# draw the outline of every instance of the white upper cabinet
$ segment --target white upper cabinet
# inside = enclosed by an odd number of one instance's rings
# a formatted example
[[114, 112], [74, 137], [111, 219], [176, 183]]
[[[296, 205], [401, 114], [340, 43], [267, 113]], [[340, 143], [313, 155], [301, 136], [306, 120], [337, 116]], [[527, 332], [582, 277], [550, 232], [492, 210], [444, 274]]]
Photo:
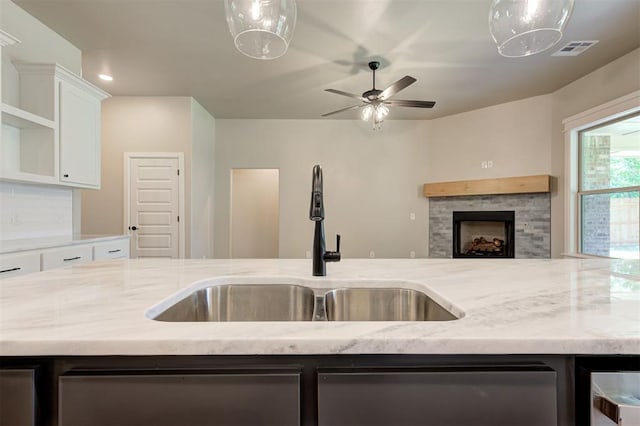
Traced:
[[0, 178], [15, 181], [52, 184], [96, 189], [100, 187], [100, 135], [101, 101], [110, 95], [57, 64], [48, 64], [17, 62], [11, 64], [19, 77], [15, 82], [18, 86], [18, 102], [14, 99], [12, 104], [2, 101], [2, 137], [0, 141], [0, 151], [2, 158], [0, 165]]
[[59, 127], [60, 149], [60, 180], [73, 185], [82, 186], [100, 187], [100, 122], [101, 108], [100, 104], [102, 97], [96, 92], [66, 81], [60, 81], [59, 92]]

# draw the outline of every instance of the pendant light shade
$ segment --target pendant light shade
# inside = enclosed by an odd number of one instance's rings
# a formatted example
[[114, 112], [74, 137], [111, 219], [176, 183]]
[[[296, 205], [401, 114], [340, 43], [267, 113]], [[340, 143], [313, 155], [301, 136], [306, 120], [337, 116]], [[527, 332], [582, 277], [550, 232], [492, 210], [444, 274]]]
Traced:
[[489, 26], [491, 34], [498, 47], [498, 52], [504, 57], [522, 57], [536, 54], [552, 47], [562, 38], [564, 29], [572, 12], [574, 0], [494, 0], [491, 6], [489, 16]]
[[225, 0], [225, 9], [226, 19], [236, 47], [240, 52], [250, 57], [258, 59], [275, 59], [285, 54], [287, 50], [292, 37], [296, 22], [296, 5], [295, 0]]

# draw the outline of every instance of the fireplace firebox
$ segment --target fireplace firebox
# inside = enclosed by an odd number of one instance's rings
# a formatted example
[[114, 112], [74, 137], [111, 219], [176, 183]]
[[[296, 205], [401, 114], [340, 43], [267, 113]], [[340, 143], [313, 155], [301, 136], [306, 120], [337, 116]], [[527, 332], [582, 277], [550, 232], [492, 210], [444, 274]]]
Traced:
[[514, 231], [515, 211], [453, 211], [453, 258], [514, 258]]

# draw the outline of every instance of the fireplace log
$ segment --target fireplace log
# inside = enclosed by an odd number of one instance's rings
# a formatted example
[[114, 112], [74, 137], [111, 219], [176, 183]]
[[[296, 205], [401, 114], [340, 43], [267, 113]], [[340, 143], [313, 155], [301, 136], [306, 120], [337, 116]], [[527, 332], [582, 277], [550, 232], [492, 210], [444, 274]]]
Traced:
[[499, 252], [503, 250], [504, 240], [493, 238], [492, 241], [488, 241], [485, 237], [478, 237], [473, 240], [467, 249], [467, 253], [474, 252]]

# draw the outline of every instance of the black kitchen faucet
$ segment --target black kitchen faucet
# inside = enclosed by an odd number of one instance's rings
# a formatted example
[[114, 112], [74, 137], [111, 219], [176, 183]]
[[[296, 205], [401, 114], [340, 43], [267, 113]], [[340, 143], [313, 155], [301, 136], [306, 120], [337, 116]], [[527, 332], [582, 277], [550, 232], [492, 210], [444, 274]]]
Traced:
[[326, 262], [337, 262], [341, 260], [340, 249], [340, 235], [337, 233], [337, 246], [335, 252], [326, 251], [324, 227], [324, 216], [323, 185], [322, 170], [319, 165], [315, 165], [313, 169], [312, 190], [309, 219], [315, 222], [314, 238], [313, 243], [313, 276], [326, 276]]

